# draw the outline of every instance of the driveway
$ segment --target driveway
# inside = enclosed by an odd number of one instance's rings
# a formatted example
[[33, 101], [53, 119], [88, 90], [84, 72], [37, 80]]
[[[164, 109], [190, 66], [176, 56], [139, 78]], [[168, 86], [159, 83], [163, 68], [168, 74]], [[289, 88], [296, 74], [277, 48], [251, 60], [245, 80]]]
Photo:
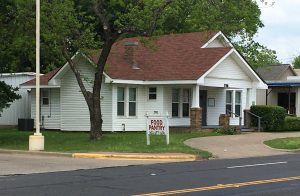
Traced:
[[280, 150], [273, 149], [263, 144], [263, 141], [277, 138], [294, 137], [300, 137], [300, 132], [271, 133], [262, 132], [260, 133], [245, 133], [238, 135], [215, 136], [211, 137], [206, 137], [196, 138], [190, 139], [184, 142], [187, 145], [199, 149], [208, 151], [212, 153], [215, 158], [224, 159], [253, 157], [264, 156], [279, 155], [295, 153], [295, 152]]

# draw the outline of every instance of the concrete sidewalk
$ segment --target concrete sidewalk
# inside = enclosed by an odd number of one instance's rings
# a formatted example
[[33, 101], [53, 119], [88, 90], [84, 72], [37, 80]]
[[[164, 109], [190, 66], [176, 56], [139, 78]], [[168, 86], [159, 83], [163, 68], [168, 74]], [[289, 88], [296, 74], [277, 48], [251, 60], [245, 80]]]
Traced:
[[232, 135], [220, 136], [206, 137], [196, 138], [190, 139], [184, 142], [187, 145], [199, 149], [208, 151], [212, 153], [215, 158], [225, 159], [242, 158], [263, 156], [280, 155], [294, 153], [296, 153], [291, 151], [277, 150], [269, 147], [262, 143], [265, 141], [277, 138], [294, 137], [300, 137], [300, 132], [271, 133], [263, 132], [255, 133], [244, 133], [240, 135]]
[[77, 158], [103, 159], [122, 160], [168, 160], [187, 161], [191, 161], [198, 160], [201, 158], [197, 156], [189, 154], [179, 153], [132, 153], [110, 152], [99, 152], [77, 153], [66, 153], [56, 152], [36, 151], [14, 150], [0, 149], [0, 153], [3, 154], [17, 154], [30, 155], [47, 156]]

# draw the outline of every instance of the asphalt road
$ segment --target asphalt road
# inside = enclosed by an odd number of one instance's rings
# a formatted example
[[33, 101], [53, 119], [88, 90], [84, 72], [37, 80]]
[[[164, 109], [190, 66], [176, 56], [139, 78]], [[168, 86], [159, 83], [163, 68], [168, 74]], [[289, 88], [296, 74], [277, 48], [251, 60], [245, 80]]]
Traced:
[[22, 174], [43, 173], [62, 171], [70, 171], [82, 169], [89, 169], [111, 167], [137, 165], [149, 164], [160, 163], [173, 162], [176, 160], [125, 160], [99, 159], [101, 160], [93, 159], [72, 158], [68, 157], [46, 156], [39, 155], [21, 154], [0, 154], [0, 176], [7, 175], [18, 175]]
[[130, 195], [137, 195], [151, 193], [156, 193], [151, 195], [166, 195], [183, 193], [181, 195], [276, 195], [300, 195], [300, 154], [266, 157], [229, 160], [216, 160], [161, 164], [119, 167], [112, 168], [92, 169], [35, 174], [4, 176], [0, 176], [0, 196], [13, 195], [95, 195], [99, 196]]

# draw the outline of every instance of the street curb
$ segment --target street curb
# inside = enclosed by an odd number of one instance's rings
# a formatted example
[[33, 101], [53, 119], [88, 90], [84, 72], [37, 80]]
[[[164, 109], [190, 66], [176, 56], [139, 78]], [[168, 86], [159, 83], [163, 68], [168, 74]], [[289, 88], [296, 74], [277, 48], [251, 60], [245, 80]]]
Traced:
[[64, 153], [56, 152], [34, 151], [16, 150], [0, 149], [0, 154], [21, 154], [30, 155], [49, 156], [62, 157], [75, 158], [79, 158], [100, 159], [110, 159], [137, 160], [176, 160], [189, 161], [202, 160], [199, 156], [187, 154], [157, 154], [135, 153], [104, 153], [106, 152], [100, 153]]
[[175, 154], [164, 155], [158, 154], [141, 154], [135, 153], [129, 154], [123, 153], [125, 154], [119, 153], [73, 153], [72, 156], [74, 158], [83, 158], [102, 159], [125, 159], [144, 160], [176, 160], [191, 161], [200, 160], [200, 158], [199, 157], [195, 155], [185, 154], [179, 154], [181, 155]]
[[36, 151], [32, 151], [18, 150], [14, 150], [0, 149], [0, 153], [5, 154], [24, 154], [33, 155], [48, 156], [65, 157], [73, 158], [72, 157], [72, 153], [68, 153], [52, 152]]

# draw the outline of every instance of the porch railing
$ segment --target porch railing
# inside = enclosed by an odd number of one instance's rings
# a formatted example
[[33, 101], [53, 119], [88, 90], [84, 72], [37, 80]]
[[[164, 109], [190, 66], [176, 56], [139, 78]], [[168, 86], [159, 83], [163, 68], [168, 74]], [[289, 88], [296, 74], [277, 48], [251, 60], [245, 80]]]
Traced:
[[261, 128], [261, 118], [263, 118], [249, 111], [244, 111], [247, 113], [257, 118], [258, 120], [258, 132], [260, 132]]

